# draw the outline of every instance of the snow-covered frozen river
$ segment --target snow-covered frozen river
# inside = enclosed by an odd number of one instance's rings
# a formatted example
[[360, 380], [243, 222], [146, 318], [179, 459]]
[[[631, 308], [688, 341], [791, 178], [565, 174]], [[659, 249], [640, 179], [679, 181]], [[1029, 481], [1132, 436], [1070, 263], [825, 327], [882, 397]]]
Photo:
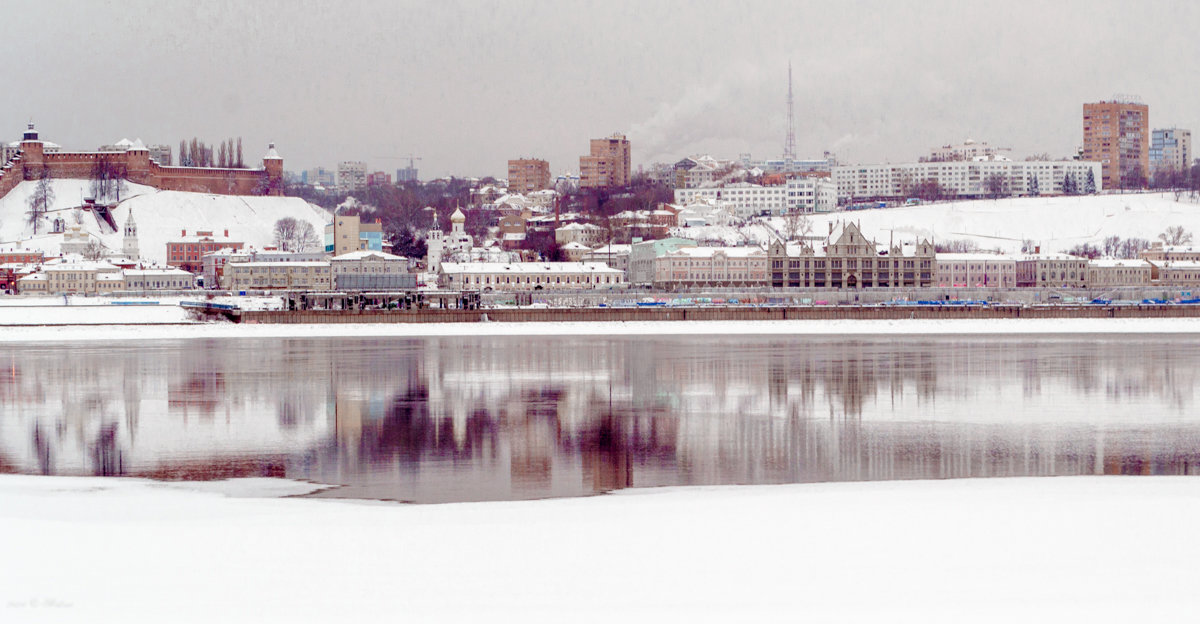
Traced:
[[339, 486], [310, 496], [437, 502], [569, 497], [637, 487], [970, 477], [1119, 474], [1191, 474], [1200, 469], [1200, 410], [1195, 409], [1200, 375], [1200, 335], [754, 336], [594, 336], [258, 337], [0, 342], [0, 472], [64, 475], [121, 475], [196, 481], [235, 477], [285, 477]]

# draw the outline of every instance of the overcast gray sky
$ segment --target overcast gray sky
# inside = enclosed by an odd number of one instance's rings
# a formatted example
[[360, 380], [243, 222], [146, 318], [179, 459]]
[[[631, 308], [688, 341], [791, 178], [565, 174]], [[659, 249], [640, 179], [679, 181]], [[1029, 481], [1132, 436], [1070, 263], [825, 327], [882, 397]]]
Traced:
[[0, 1], [0, 46], [5, 68], [0, 93], [0, 140], [15, 140], [31, 117], [45, 138], [70, 148], [87, 149], [125, 137], [176, 146], [181, 138], [243, 136], [249, 157], [256, 161], [274, 140], [290, 171], [360, 158], [374, 170], [394, 171], [413, 152], [423, 179], [447, 174], [504, 176], [508, 157], [546, 157], [553, 172], [575, 171], [590, 139], [622, 131], [631, 139], [635, 166], [705, 152], [721, 157], [780, 155], [784, 136], [787, 62], [793, 62], [798, 155], [816, 157], [831, 149], [845, 162], [911, 161], [934, 146], [969, 138], [1012, 147], [1017, 155], [1042, 152], [1064, 157], [1081, 142], [1081, 104], [1123, 93], [1138, 94], [1150, 107], [1151, 125], [1200, 129], [1200, 88], [1194, 66], [1200, 55], [1200, 3], [1107, 1], [907, 2], [569, 2], [304, 2]]

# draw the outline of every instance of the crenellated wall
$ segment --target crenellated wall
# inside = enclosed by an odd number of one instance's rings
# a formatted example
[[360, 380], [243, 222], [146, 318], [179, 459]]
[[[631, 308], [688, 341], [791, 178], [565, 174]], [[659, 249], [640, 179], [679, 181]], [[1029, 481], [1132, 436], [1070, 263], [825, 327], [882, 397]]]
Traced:
[[250, 169], [162, 166], [149, 158], [149, 151], [142, 149], [133, 149], [123, 152], [58, 152], [44, 153], [41, 141], [26, 141], [21, 143], [21, 152], [0, 170], [0, 197], [4, 196], [24, 180], [38, 180], [48, 173], [51, 178], [92, 179], [99, 163], [103, 163], [121, 173], [131, 182], [165, 190], [237, 195], [282, 195], [282, 160], [277, 158], [264, 159], [262, 168]]

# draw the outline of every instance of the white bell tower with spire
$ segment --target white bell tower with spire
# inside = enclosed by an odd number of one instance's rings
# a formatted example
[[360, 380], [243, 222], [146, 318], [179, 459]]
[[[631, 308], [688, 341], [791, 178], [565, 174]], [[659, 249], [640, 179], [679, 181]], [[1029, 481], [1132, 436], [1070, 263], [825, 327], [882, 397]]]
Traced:
[[137, 233], [137, 227], [132, 212], [131, 208], [124, 225], [123, 248], [123, 255], [130, 260], [139, 260], [139, 253]]

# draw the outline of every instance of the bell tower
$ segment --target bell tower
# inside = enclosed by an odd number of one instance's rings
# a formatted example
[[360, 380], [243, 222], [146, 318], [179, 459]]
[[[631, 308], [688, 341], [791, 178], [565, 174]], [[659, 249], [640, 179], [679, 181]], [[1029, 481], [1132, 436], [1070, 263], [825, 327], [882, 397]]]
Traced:
[[123, 250], [123, 255], [130, 260], [139, 260], [139, 255], [137, 232], [137, 227], [132, 212], [131, 208], [124, 225]]

